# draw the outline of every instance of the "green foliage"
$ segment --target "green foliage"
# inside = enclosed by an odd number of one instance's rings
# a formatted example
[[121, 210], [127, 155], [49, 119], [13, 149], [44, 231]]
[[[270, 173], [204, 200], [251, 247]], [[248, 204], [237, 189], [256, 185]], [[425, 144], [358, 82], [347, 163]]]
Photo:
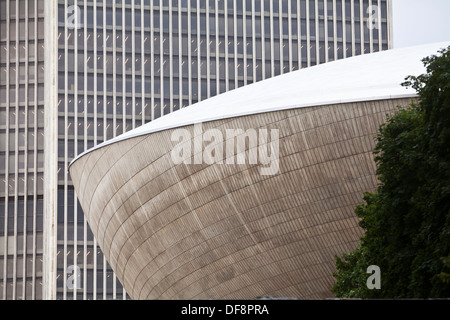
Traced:
[[[379, 298], [435, 298], [450, 297], [450, 106], [450, 47], [439, 52], [441, 54], [422, 59], [428, 73], [417, 77], [408, 77], [403, 85], [415, 88], [419, 96], [419, 104], [412, 104], [406, 109], [400, 109], [383, 124], [377, 137], [377, 144], [374, 151], [378, 177], [381, 183], [375, 194], [365, 193], [364, 198], [365, 203], [357, 207], [355, 212], [360, 219], [360, 226], [366, 231], [358, 248], [353, 252], [336, 258], [337, 271], [334, 275], [337, 281], [332, 290], [338, 297]], [[381, 290], [369, 290], [365, 284], [369, 275], [366, 271], [369, 265], [378, 265], [381, 270]]]
[[[443, 282], [450, 285], [450, 274], [448, 273], [443, 272], [439, 275]], [[443, 263], [448, 267], [450, 267], [450, 256], [442, 258]]]

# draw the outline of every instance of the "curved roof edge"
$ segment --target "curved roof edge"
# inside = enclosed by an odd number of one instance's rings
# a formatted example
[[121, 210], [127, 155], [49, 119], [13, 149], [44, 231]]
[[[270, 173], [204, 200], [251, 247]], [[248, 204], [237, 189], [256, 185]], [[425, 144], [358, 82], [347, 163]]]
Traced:
[[299, 108], [356, 102], [413, 97], [417, 97], [416, 90], [401, 86], [407, 76], [424, 74], [426, 70], [421, 60], [430, 55], [437, 54], [439, 50], [450, 46], [450, 42], [438, 43], [384, 51], [339, 60], [291, 72], [262, 81], [256, 82], [216, 96], [164, 116], [142, 126], [100, 144], [80, 154], [70, 163], [69, 167], [81, 157], [95, 150], [120, 141], [164, 130], [205, 122], [254, 114]]

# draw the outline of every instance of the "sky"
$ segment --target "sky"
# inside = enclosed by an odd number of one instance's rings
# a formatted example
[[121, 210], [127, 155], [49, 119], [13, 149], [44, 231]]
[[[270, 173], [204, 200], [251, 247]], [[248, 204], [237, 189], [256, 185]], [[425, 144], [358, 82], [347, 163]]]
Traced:
[[393, 0], [393, 17], [394, 23], [393, 27], [394, 39], [394, 48], [398, 48], [438, 42], [450, 41], [450, 0]]

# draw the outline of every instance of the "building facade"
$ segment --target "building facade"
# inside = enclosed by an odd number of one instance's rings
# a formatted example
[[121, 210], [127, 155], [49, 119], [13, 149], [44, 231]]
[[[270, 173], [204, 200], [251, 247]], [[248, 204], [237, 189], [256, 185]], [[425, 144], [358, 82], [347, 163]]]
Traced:
[[90, 148], [169, 113], [230, 90], [292, 71], [343, 58], [390, 49], [392, 43], [390, 0], [245, 0], [210, 1], [188, 0], [86, 0], [82, 1], [0, 0], [0, 69], [0, 289], [0, 299], [126, 299], [127, 295], [102, 253], [78, 203], [68, 171], [68, 165], [72, 159]]
[[42, 299], [43, 252], [44, 160], [44, 1], [0, 1], [0, 146], [0, 299]]

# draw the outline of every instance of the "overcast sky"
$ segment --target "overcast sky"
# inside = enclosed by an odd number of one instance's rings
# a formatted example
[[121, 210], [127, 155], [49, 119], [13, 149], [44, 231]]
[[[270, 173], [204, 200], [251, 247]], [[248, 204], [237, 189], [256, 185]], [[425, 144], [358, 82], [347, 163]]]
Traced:
[[437, 42], [450, 41], [450, 0], [393, 0], [394, 32], [394, 47], [398, 48], [417, 45]]

